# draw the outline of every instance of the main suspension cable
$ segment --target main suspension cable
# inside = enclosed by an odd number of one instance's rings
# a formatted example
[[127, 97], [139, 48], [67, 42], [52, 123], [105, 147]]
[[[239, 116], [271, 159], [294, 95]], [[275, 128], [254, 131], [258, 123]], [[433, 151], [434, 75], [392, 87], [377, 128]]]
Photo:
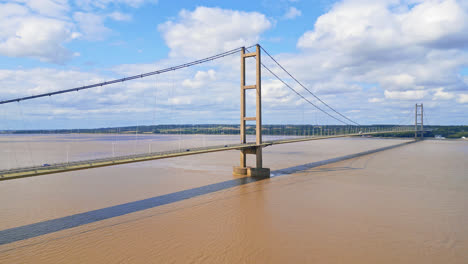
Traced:
[[360, 126], [360, 124], [350, 119], [336, 110], [326, 103], [313, 93], [306, 87], [300, 82], [291, 74], [277, 61], [261, 46], [260, 47], [276, 64], [284, 71], [294, 80], [303, 88], [307, 91], [319, 101], [329, 108], [330, 109], [342, 117], [354, 124]]
[[[309, 103], [310, 104], [322, 112], [326, 114], [336, 120], [344, 124], [348, 125], [349, 124], [336, 117], [327, 112], [309, 100], [301, 94], [298, 92], [283, 80], [265, 65], [266, 64], [261, 63], [262, 66], [280, 81], [286, 86], [299, 96]], [[245, 49], [249, 52], [248, 48]]]
[[[3, 104], [22, 101], [31, 99], [60, 94], [87, 89], [104, 86], [121, 82], [129, 81], [135, 79], [142, 78], [154, 75], [176, 70], [193, 66], [199, 64], [219, 59], [239, 52], [243, 48], [237, 48], [232, 50], [228, 51], [212, 56], [206, 58], [175, 66], [156, 71], [146, 73], [132, 76], [113, 80], [74, 88], [63, 90], [47, 93], [24, 97], [6, 100], [0, 101], [0, 105]], [[252, 45], [248, 48], [253, 47]]]

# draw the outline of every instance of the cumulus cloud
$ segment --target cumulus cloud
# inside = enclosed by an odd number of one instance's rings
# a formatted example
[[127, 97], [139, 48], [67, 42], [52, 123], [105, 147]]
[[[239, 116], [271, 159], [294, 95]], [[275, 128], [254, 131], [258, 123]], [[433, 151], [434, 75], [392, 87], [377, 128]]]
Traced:
[[362, 87], [356, 84], [348, 84], [340, 83], [339, 81], [335, 81], [331, 80], [333, 81], [323, 82], [319, 82], [313, 85], [312, 86], [312, 90], [313, 89], [315, 93], [323, 95], [330, 94], [335, 94], [340, 93], [338, 94], [351, 93], [358, 92], [362, 90]]
[[172, 21], [168, 21], [158, 26], [159, 31], [161, 32], [166, 43], [171, 50], [170, 56], [200, 57], [246, 45], [251, 45], [257, 43], [260, 38], [260, 34], [270, 28], [272, 24], [264, 15], [256, 12], [246, 12], [223, 9], [219, 8], [197, 7], [194, 11], [182, 10], [176, 20]]
[[[282, 54], [276, 55], [277, 59], [292, 73], [320, 95], [326, 91], [335, 96], [325, 99], [332, 105], [339, 105], [341, 110], [348, 110], [356, 107], [372, 109], [372, 104], [381, 103], [382, 108], [375, 112], [375, 119], [387, 117], [385, 107], [408, 107], [409, 100], [433, 99], [438, 103], [432, 107], [441, 107], [446, 104], [456, 104], [464, 101], [452, 95], [468, 89], [467, 83], [464, 76], [459, 74], [461, 67], [468, 64], [468, 55], [466, 51], [468, 44], [468, 7], [464, 1], [448, 0], [420, 1], [391, 1], [345, 0], [335, 3], [329, 11], [318, 18], [316, 22], [297, 41], [298, 53]], [[348, 94], [343, 94], [354, 86], [365, 87]], [[323, 82], [333, 89], [319, 89]]]
[[[236, 72], [220, 70], [226, 65], [217, 61], [193, 67], [136, 80], [55, 96], [21, 102], [22, 111], [27, 122], [43, 128], [47, 124], [54, 127], [61, 126], [89, 127], [133, 125], [137, 122], [141, 124], [151, 124], [156, 117], [158, 123], [186, 123], [191, 122], [206, 123], [238, 121], [238, 114], [232, 114], [239, 109], [239, 100], [233, 99], [239, 96], [239, 67], [235, 67]], [[0, 82], [6, 89], [0, 89], [0, 100], [9, 99], [82, 86], [151, 71], [175, 65], [181, 62], [177, 59], [167, 59], [149, 64], [122, 65], [109, 69], [103, 74], [82, 72], [78, 70], [71, 70], [63, 71], [51, 68], [47, 69], [42, 68], [19, 70], [0, 70]], [[20, 126], [16, 103], [2, 107], [2, 113], [8, 113], [9, 119], [8, 124], [4, 122], [0, 129], [4, 129], [7, 124], [10, 128]], [[238, 66], [238, 57], [235, 56], [236, 66]], [[223, 73], [218, 79], [218, 70]], [[230, 57], [223, 60], [230, 61]], [[76, 121], [70, 122], [71, 118]]]
[[[73, 53], [65, 48], [63, 44], [79, 36], [74, 30], [73, 24], [66, 20], [56, 18], [41, 16], [31, 12], [28, 6], [8, 3], [6, 4], [0, 4], [0, 54], [5, 56], [14, 57], [26, 57], [35, 58], [44, 61], [58, 63], [62, 63], [73, 57]], [[41, 5], [39, 8], [39, 3], [48, 3], [44, 1], [31, 4], [39, 11], [43, 10]], [[54, 14], [62, 13], [59, 10], [49, 11]]]
[[385, 99], [381, 98], [374, 98], [376, 97], [368, 99], [368, 102], [373, 103], [379, 103], [383, 101]]
[[34, 68], [36, 69], [22, 70], [0, 70], [0, 81], [4, 88], [12, 88], [10, 89], [0, 89], [0, 97], [3, 99], [32, 95], [49, 92], [85, 85], [94, 82], [99, 82], [105, 80], [100, 76], [92, 73], [70, 70], [59, 70], [48, 68]]
[[[78, 127], [100, 126], [109, 125], [109, 123], [104, 124], [101, 120], [115, 120], [114, 124], [131, 123], [135, 120], [136, 113], [147, 114], [152, 110], [154, 96], [152, 80], [137, 80], [130, 83], [123, 83], [49, 97], [45, 97], [23, 102], [16, 105], [10, 104], [2, 106], [2, 111], [6, 111], [10, 120], [8, 124], [12, 127], [22, 127], [18, 120], [28, 120], [32, 127], [38, 128], [43, 127], [43, 122], [53, 127], [69, 126]], [[112, 79], [118, 76], [103, 75], [75, 70], [61, 70], [49, 68], [37, 68], [24, 70], [0, 70], [0, 81], [4, 87], [13, 89], [0, 89], [0, 99], [9, 99], [83, 86]], [[18, 107], [20, 107], [23, 117], [19, 117]], [[167, 97], [167, 94], [160, 92], [160, 96]]]
[[187, 79], [182, 82], [182, 85], [186, 87], [193, 88], [200, 88], [204, 86], [210, 82], [210, 81], [214, 81], [216, 78], [216, 72], [212, 69], [211, 69], [207, 71], [197, 71], [193, 79]]
[[103, 40], [113, 31], [104, 25], [105, 19], [111, 19], [117, 21], [130, 21], [132, 16], [117, 11], [105, 14], [94, 9], [104, 8], [108, 5], [112, 4], [125, 5], [137, 8], [146, 2], [154, 2], [156, 1], [132, 0], [109, 1], [105, 0], [97, 1], [76, 1], [77, 6], [86, 6], [89, 12], [76, 11], [72, 13], [68, 0], [18, 0], [0, 4], [0, 55], [11, 57], [25, 57], [38, 59], [42, 61], [63, 64], [80, 53], [70, 51], [64, 45], [74, 39], [81, 38], [87, 40]]
[[52, 17], [65, 17], [66, 13], [70, 10], [70, 8], [68, 4], [68, 0], [24, 0], [18, 2], [23, 2], [28, 6], [34, 11], [35, 11], [41, 15]]
[[168, 100], [170, 104], [179, 105], [188, 105], [192, 103], [192, 100], [193, 98], [189, 96], [178, 96], [176, 97], [168, 98]]
[[311, 61], [322, 69], [334, 72], [346, 73], [358, 79], [380, 83], [383, 89], [392, 90], [405, 90], [434, 88], [442, 86], [461, 86], [460, 78], [454, 74], [461, 65], [466, 64], [468, 58], [464, 49], [468, 44], [468, 10], [455, 0], [447, 0], [416, 2], [410, 5], [406, 2], [357, 0], [339, 2], [327, 13], [318, 18], [313, 29], [304, 33], [297, 42], [297, 46], [306, 54], [311, 54]]
[[433, 100], [448, 100], [454, 98], [455, 95], [452, 93], [446, 92], [445, 93], [444, 88], [440, 88], [436, 90], [436, 92], [433, 97]]
[[383, 77], [381, 82], [383, 86], [389, 89], [396, 90], [403, 90], [414, 89], [415, 87], [415, 77], [406, 73], [400, 73], [398, 74], [385, 76]]
[[458, 98], [457, 97], [457, 101], [460, 103], [464, 103], [462, 104], [467, 103], [468, 103], [468, 94], [460, 94]]
[[132, 16], [128, 14], [123, 13], [116, 11], [109, 14], [108, 13], [108, 17], [116, 21], [130, 21], [132, 18]]
[[[468, 37], [465, 33], [468, 28], [468, 14], [456, 0], [446, 0], [444, 1], [424, 1], [405, 11], [398, 11], [402, 9], [392, 8], [391, 1], [346, 1], [335, 4], [330, 12], [318, 18], [313, 31], [308, 31], [299, 39], [298, 46], [304, 49], [326, 47], [338, 50], [345, 49], [350, 52], [363, 52], [367, 50], [367, 55], [371, 56], [373, 52], [393, 50], [410, 45], [417, 45], [435, 47], [464, 47], [468, 42]], [[399, 8], [409, 8], [407, 4], [402, 4]]]
[[284, 18], [287, 19], [293, 19], [302, 15], [302, 12], [296, 8], [294, 7], [290, 7], [284, 15]]
[[112, 31], [104, 25], [105, 16], [99, 15], [92, 13], [76, 12], [73, 16], [74, 20], [76, 21], [81, 33], [83, 38], [87, 40], [97, 41], [98, 40], [102, 40], [106, 38]]
[[415, 100], [424, 98], [424, 97], [427, 93], [427, 91], [420, 90], [416, 90], [410, 91], [412, 90], [404, 91], [391, 91], [385, 90], [384, 94], [386, 98], [390, 99], [405, 100]]
[[142, 6], [143, 4], [148, 2], [151, 3], [157, 3], [157, 0], [76, 0], [75, 2], [79, 7], [84, 9], [87, 10], [96, 9], [96, 8], [100, 9], [104, 9], [112, 5], [124, 5], [129, 6], [135, 8]]
[[262, 99], [265, 103], [279, 105], [284, 104], [288, 104], [297, 101], [297, 99], [285, 85], [281, 81], [277, 80], [267, 80], [262, 83]]

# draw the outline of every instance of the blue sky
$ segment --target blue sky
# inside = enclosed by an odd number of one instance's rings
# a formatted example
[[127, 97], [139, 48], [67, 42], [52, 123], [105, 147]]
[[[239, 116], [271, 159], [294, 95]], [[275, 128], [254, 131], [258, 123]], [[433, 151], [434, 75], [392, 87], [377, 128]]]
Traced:
[[[269, 0], [259, 1], [192, 1], [150, 1], [134, 7], [123, 4], [108, 4], [105, 9], [94, 8], [95, 12], [103, 17], [109, 13], [118, 12], [129, 16], [128, 20], [120, 21], [109, 19], [104, 20], [104, 26], [111, 30], [105, 39], [91, 41], [78, 39], [71, 42], [64, 43], [63, 46], [81, 54], [63, 64], [47, 63], [25, 57], [12, 57], [4, 56], [0, 62], [3, 68], [23, 67], [21, 68], [44, 67], [64, 68], [69, 67], [84, 69], [97, 66], [106, 67], [119, 64], [138, 63], [147, 63], [166, 58], [169, 50], [157, 28], [161, 24], [175, 17], [182, 10], [193, 10], [200, 6], [213, 7], [219, 7], [224, 9], [241, 10], [247, 12], [260, 12], [276, 23], [274, 27], [263, 34], [262, 39], [262, 44], [270, 44], [272, 52], [287, 52], [295, 49], [297, 40], [304, 32], [310, 24], [331, 7], [333, 1], [273, 1]], [[301, 11], [301, 15], [289, 20], [284, 17], [291, 7]], [[72, 12], [87, 11], [73, 2], [69, 2], [70, 8], [68, 15], [72, 16]], [[276, 45], [279, 41], [282, 45]], [[5, 1], [11, 3], [16, 1]]]
[[[460, 0], [380, 0], [311, 1], [297, 0], [228, 1], [103, 0], [19, 0], [15, 1], [0, 1], [0, 100], [63, 89], [155, 70], [215, 54], [230, 49], [259, 42], [312, 91], [344, 114], [362, 124], [389, 123], [406, 123], [416, 103], [424, 103], [430, 121], [434, 124], [468, 124], [468, 34], [468, 3]], [[7, 106], [2, 109], [10, 127], [18, 127], [20, 118], [27, 120], [28, 126], [59, 127], [81, 126], [85, 127], [128, 124], [138, 123], [238, 122], [238, 57], [170, 74], [71, 96], [26, 103], [19, 111], [17, 106]], [[264, 110], [266, 123], [334, 123], [308, 105], [273, 77], [265, 74], [263, 79], [265, 98]], [[318, 104], [310, 95], [282, 73], [282, 77], [302, 93]], [[278, 69], [265, 57], [264, 61], [278, 73]]]

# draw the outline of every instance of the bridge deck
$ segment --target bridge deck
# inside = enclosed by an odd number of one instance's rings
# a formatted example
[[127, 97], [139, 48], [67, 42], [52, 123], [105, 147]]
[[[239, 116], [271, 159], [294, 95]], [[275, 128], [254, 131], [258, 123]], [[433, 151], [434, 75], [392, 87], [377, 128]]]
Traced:
[[324, 139], [356, 136], [389, 133], [393, 133], [396, 131], [380, 131], [378, 132], [359, 133], [353, 134], [335, 135], [287, 139], [281, 140], [267, 141], [259, 145], [254, 143], [242, 144], [233, 144], [177, 150], [161, 152], [156, 152], [105, 158], [71, 162], [51, 164], [47, 166], [36, 166], [26, 167], [4, 170], [0, 170], [0, 181], [5, 180], [19, 178], [36, 176], [55, 173], [65, 172], [79, 170], [124, 164], [138, 162], [161, 159], [185, 156], [199, 154], [231, 150], [239, 150], [249, 148], [264, 147], [274, 145], [299, 142]]

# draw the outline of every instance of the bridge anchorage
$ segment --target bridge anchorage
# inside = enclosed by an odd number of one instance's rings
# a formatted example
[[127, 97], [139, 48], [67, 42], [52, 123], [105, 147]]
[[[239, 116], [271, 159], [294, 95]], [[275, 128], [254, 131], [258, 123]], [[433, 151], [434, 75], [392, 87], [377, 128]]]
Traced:
[[[262, 123], [261, 92], [261, 52], [260, 45], [257, 43], [255, 52], [245, 53], [245, 48], [241, 47], [241, 62], [240, 95], [240, 134], [241, 144], [247, 144], [246, 135], [246, 121], [256, 121], [256, 145], [248, 148], [240, 149], [240, 166], [233, 167], [233, 176], [247, 176], [265, 178], [270, 177], [270, 168], [263, 168], [262, 149], [266, 145], [262, 145]], [[256, 85], [246, 85], [246, 69], [245, 60], [250, 57], [256, 57]], [[256, 117], [246, 117], [246, 89], [256, 89]], [[256, 167], [254, 168], [247, 166], [247, 154], [252, 154], [256, 156]]]

